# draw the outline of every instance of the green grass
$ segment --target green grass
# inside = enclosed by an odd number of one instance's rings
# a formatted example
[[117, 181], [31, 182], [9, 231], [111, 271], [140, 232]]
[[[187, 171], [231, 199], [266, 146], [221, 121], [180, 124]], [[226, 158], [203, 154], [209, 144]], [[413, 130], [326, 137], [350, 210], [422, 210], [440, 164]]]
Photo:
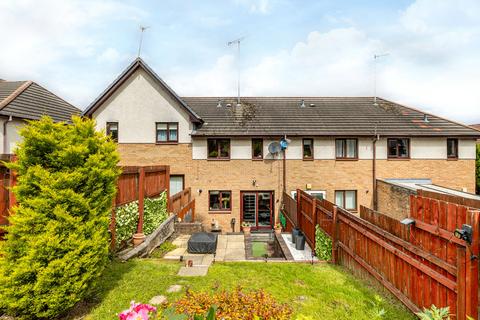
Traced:
[[256, 241], [252, 242], [252, 255], [255, 257], [264, 257], [267, 253], [267, 245], [269, 245], [265, 242], [261, 242]]
[[185, 292], [167, 294], [166, 290], [170, 285], [179, 284], [196, 290], [209, 291], [220, 289], [231, 289], [238, 285], [248, 289], [263, 288], [280, 301], [288, 304], [294, 308], [294, 319], [359, 319], [374, 320], [378, 309], [385, 309], [386, 314], [382, 319], [416, 319], [400, 303], [379, 293], [363, 282], [356, 279], [340, 267], [327, 264], [308, 265], [310, 264], [249, 262], [233, 263], [216, 263], [210, 267], [208, 276], [187, 278], [175, 276], [181, 265], [177, 262], [169, 262], [157, 259], [135, 259], [126, 263], [114, 262], [108, 267], [95, 292], [82, 313], [88, 313], [84, 319], [117, 319], [116, 314], [127, 308], [131, 300], [147, 303], [154, 295], [166, 295], [171, 302]]

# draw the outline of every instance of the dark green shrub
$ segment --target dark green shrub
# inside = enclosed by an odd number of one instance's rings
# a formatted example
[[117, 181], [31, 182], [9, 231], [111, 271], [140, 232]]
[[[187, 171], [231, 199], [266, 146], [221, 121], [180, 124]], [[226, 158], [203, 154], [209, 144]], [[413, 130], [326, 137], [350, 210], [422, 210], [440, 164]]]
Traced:
[[319, 225], [316, 225], [316, 230], [315, 234], [316, 242], [315, 253], [318, 259], [328, 261], [332, 259], [332, 241], [330, 237], [321, 229]]
[[115, 144], [102, 133], [96, 132], [94, 120], [72, 117], [73, 124], [55, 123], [47, 116], [38, 121], [33, 121], [19, 131], [23, 140], [15, 151], [19, 161], [7, 165], [18, 173], [18, 183], [14, 190], [18, 203], [10, 219], [11, 225], [8, 229], [7, 240], [0, 246], [0, 308], [9, 314], [28, 319], [43, 318], [53, 318], [65, 312], [84, 297], [102, 272], [108, 261], [109, 247], [108, 227], [112, 201], [116, 192], [116, 182], [119, 172], [117, 165], [119, 159]]

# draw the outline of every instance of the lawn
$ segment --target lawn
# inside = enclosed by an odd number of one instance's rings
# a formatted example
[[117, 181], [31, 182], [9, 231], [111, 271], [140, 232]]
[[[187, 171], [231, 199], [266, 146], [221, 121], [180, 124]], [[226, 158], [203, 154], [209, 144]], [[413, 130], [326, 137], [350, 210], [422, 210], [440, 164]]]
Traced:
[[294, 308], [294, 319], [375, 319], [379, 309], [383, 309], [387, 312], [383, 319], [416, 319], [401, 304], [371, 288], [363, 282], [356, 279], [340, 267], [324, 264], [311, 265], [307, 264], [251, 262], [233, 263], [216, 263], [212, 265], [206, 277], [185, 278], [176, 276], [181, 263], [155, 259], [135, 259], [128, 262], [114, 262], [110, 265], [99, 283], [98, 288], [88, 305], [94, 305], [84, 319], [117, 319], [116, 314], [129, 306], [130, 301], [147, 302], [155, 295], [166, 295], [170, 301], [181, 296], [184, 291], [177, 293], [166, 293], [166, 289], [175, 283], [196, 290], [209, 291], [219, 289], [230, 289], [240, 285], [247, 289], [263, 288], [274, 296], [279, 301], [287, 303]]

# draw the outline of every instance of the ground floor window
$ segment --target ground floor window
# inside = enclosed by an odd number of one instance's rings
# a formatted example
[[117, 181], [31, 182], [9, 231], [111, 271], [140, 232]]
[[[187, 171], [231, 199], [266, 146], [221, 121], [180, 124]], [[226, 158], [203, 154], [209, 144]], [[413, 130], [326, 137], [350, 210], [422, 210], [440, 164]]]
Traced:
[[231, 191], [220, 191], [214, 190], [216, 191], [209, 191], [209, 211], [231, 211]]
[[336, 190], [335, 193], [335, 204], [347, 210], [352, 210], [356, 211], [357, 209], [357, 191], [355, 190]]
[[170, 194], [173, 195], [180, 192], [184, 189], [184, 175], [170, 175]]

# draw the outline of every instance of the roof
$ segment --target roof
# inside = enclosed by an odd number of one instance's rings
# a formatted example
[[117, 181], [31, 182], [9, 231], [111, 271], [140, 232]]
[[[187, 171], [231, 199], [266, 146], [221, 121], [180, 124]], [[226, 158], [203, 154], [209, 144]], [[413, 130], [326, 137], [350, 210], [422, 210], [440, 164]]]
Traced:
[[95, 111], [139, 68], [143, 69], [148, 74], [175, 100], [179, 103], [182, 108], [188, 113], [192, 122], [202, 123], [201, 117], [191, 108], [157, 75], [142, 59], [137, 57], [107, 88], [84, 110], [83, 115], [92, 116]]
[[480, 196], [474, 194], [453, 189], [433, 184], [430, 179], [383, 179], [385, 182], [399, 186], [413, 191], [422, 190], [434, 192], [449, 195], [461, 197], [475, 200], [480, 201]]
[[80, 109], [77, 108], [36, 83], [31, 81], [6, 81], [2, 80], [0, 83], [0, 115], [33, 120], [39, 119], [43, 115], [48, 115], [56, 121], [69, 121], [72, 115], [81, 113]]
[[472, 124], [474, 125], [471, 125], [469, 126], [475, 129], [480, 131], [480, 124]]
[[[183, 99], [204, 121], [203, 125], [194, 130], [192, 136], [253, 136], [257, 135], [278, 136], [371, 136], [377, 133], [384, 136], [453, 136], [479, 138], [480, 133], [468, 126], [411, 108], [385, 99], [377, 98], [377, 105], [372, 97], [241, 97], [242, 107], [237, 107], [236, 97], [184, 97]], [[300, 107], [303, 99], [306, 107]], [[222, 107], [218, 107], [220, 101]]]

